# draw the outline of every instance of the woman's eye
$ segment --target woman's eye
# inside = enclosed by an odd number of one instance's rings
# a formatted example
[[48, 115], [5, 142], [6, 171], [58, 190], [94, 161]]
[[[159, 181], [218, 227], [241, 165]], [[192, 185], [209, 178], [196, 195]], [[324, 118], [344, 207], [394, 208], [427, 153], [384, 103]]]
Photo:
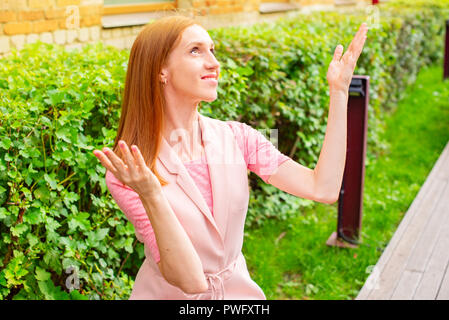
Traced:
[[[198, 47], [194, 47], [193, 49], [192, 47], [191, 53], [195, 51], [198, 51], [199, 48]], [[213, 49], [209, 50], [214, 54], [215, 54], [215, 50]]]

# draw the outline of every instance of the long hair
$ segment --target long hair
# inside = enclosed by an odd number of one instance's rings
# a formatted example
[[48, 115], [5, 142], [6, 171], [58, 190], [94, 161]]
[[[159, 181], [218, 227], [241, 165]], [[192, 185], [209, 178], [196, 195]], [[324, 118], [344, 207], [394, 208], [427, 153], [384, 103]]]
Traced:
[[180, 42], [182, 32], [188, 27], [195, 24], [201, 25], [193, 18], [177, 15], [161, 18], [145, 26], [136, 38], [130, 52], [121, 113], [117, 135], [114, 143], [113, 150], [120, 158], [124, 159], [117, 142], [122, 139], [130, 146], [134, 144], [139, 148], [146, 163], [158, 179], [162, 186], [169, 184], [159, 174], [156, 169], [156, 159], [160, 149], [162, 140], [164, 109], [166, 103], [163, 93], [163, 88], [160, 78], [160, 72], [173, 48]]

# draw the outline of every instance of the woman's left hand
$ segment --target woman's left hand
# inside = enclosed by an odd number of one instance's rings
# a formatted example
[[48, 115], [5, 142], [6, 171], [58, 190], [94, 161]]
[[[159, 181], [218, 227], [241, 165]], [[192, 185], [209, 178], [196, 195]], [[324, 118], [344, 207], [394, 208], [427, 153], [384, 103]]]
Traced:
[[327, 80], [329, 85], [330, 91], [339, 91], [348, 92], [357, 61], [362, 51], [367, 35], [368, 28], [366, 23], [362, 23], [358, 31], [350, 44], [348, 49], [342, 57], [343, 47], [340, 43], [335, 49], [333, 59], [330, 64], [327, 74]]

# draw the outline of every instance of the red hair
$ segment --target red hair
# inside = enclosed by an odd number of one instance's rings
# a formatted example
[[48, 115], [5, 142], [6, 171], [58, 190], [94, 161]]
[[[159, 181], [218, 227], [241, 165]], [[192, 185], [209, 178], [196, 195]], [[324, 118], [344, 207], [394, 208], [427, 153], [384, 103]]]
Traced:
[[162, 186], [169, 184], [156, 172], [156, 160], [162, 142], [162, 138], [165, 101], [160, 73], [171, 51], [180, 42], [182, 33], [186, 28], [195, 24], [201, 25], [192, 18], [178, 15], [161, 18], [147, 25], [138, 35], [134, 42], [130, 53], [124, 91], [121, 114], [117, 135], [114, 142], [113, 151], [123, 160], [118, 144], [119, 139], [125, 141], [129, 146], [134, 145], [138, 146], [147, 165], [157, 177]]

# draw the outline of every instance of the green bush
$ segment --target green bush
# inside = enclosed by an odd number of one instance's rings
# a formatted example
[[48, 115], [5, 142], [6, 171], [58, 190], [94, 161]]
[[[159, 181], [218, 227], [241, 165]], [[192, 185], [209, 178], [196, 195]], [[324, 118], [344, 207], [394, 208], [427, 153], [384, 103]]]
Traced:
[[[0, 60], [0, 257], [0, 299], [128, 299], [135, 275], [144, 258], [143, 245], [135, 240], [134, 229], [112, 199], [106, 187], [104, 179], [105, 169], [92, 154], [93, 149], [112, 145], [116, 132], [129, 53], [99, 44], [86, 46], [80, 51], [67, 51], [57, 46], [35, 43]], [[235, 27], [210, 30], [222, 68], [219, 90], [219, 99], [200, 108], [202, 114], [224, 120], [230, 119], [245, 122], [257, 129], [278, 128], [279, 150], [311, 169], [316, 164], [325, 134], [329, 98], [325, 75], [335, 47], [340, 43], [347, 47], [358, 27], [367, 18], [362, 11], [351, 15], [332, 13], [318, 13], [245, 27]], [[381, 7], [381, 20], [379, 28], [370, 30], [368, 41], [354, 73], [370, 75], [370, 104], [367, 165], [388, 147], [380, 138], [383, 114], [391, 110], [407, 84], [413, 81], [420, 66], [441, 60], [444, 14], [449, 6], [445, 0], [445, 6], [420, 5], [418, 10], [403, 10], [393, 4]], [[283, 219], [314, 203], [286, 194], [252, 175], [250, 181], [252, 190], [246, 227], [260, 226], [269, 217]], [[75, 276], [79, 278], [80, 289], [69, 290], [68, 285], [73, 287]]]
[[[121, 94], [126, 67], [127, 52], [88, 46], [81, 53], [64, 51], [60, 48], [41, 43], [37, 43], [2, 60], [0, 64], [1, 83], [0, 176], [0, 192], [4, 194], [0, 210], [1, 256], [0, 297], [35, 299], [60, 299], [85, 297], [114, 299], [128, 297], [131, 284], [127, 273], [136, 271], [143, 256], [142, 247], [137, 252], [133, 247], [133, 228], [111, 200], [104, 179], [105, 170], [92, 153], [93, 146], [110, 145], [113, 141], [115, 132], [114, 126], [119, 118]], [[78, 275], [83, 287], [67, 294], [66, 281]], [[132, 255], [124, 266], [127, 254]], [[126, 267], [126, 272], [117, 272]]]

